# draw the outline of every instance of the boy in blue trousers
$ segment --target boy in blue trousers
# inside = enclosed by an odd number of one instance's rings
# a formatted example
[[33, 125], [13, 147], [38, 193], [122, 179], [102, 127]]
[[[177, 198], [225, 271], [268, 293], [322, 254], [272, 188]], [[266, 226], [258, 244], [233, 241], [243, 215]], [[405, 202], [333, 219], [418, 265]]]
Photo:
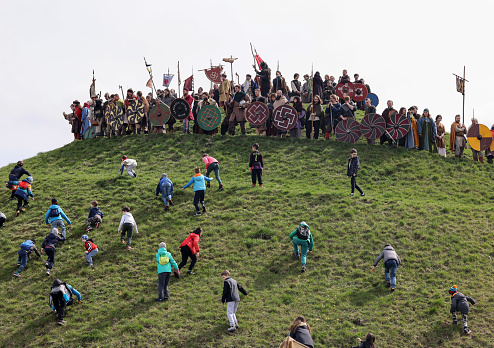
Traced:
[[173, 198], [173, 185], [172, 181], [168, 178], [166, 173], [162, 173], [161, 177], [156, 189], [156, 197], [158, 197], [160, 192], [162, 194], [162, 198], [164, 203], [165, 203], [165, 210], [169, 210], [170, 209], [169, 205], [173, 205], [172, 196]]
[[205, 197], [205, 193], [206, 187], [205, 181], [211, 182], [214, 179], [206, 177], [200, 173], [200, 168], [195, 166], [195, 175], [191, 179], [182, 189], [183, 190], [193, 184], [194, 196], [194, 205], [197, 211], [192, 215], [197, 216], [201, 214], [198, 203], [201, 202], [203, 210], [203, 212], [206, 212], [205, 201], [204, 202]]

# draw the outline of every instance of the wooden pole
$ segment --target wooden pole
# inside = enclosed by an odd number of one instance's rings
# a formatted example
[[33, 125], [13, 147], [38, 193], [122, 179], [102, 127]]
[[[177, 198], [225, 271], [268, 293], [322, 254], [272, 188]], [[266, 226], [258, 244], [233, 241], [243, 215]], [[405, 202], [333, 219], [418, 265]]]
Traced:
[[463, 94], [462, 92], [463, 98], [463, 124], [465, 123], [464, 119], [465, 113], [465, 67], [464, 65], [463, 82]]
[[179, 85], [178, 90], [178, 96], [180, 99], [180, 92], [181, 92], [180, 88], [181, 84], [180, 75], [179, 60], [178, 62], [178, 66], [177, 64], [178, 72], [178, 87]]

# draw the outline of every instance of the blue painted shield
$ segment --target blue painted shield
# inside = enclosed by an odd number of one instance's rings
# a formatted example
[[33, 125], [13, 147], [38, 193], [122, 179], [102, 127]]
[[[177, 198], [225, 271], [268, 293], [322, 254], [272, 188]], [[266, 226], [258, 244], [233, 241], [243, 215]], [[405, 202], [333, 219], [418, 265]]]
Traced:
[[377, 107], [379, 103], [379, 99], [377, 95], [373, 93], [368, 93], [367, 96], [371, 101], [371, 105], [375, 106], [376, 107]]

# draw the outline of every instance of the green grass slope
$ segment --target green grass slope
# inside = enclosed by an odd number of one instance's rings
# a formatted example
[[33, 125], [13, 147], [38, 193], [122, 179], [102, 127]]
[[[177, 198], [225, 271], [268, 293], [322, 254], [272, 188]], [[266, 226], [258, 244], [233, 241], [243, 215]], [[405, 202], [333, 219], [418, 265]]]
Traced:
[[[76, 142], [27, 160], [24, 165], [34, 176], [33, 190], [36, 200], [30, 203], [26, 212], [15, 218], [15, 202], [9, 202], [7, 189], [0, 197], [0, 208], [9, 218], [0, 235], [3, 259], [0, 269], [0, 345], [7, 347], [114, 347], [125, 346], [208, 347], [277, 347], [286, 336], [289, 325], [297, 315], [304, 314], [311, 326], [316, 347], [348, 347], [356, 344], [355, 338], [374, 332], [379, 347], [469, 347], [492, 346], [494, 289], [492, 278], [492, 181], [494, 174], [491, 166], [441, 157], [423, 152], [356, 144], [362, 163], [358, 181], [367, 196], [351, 198], [345, 167], [351, 145], [334, 141], [251, 137], [172, 135], [132, 136]], [[74, 225], [68, 231], [68, 241], [57, 250], [55, 267], [50, 278], [44, 274], [45, 254], [41, 260], [34, 256], [20, 278], [13, 277], [20, 242], [35, 236], [39, 244], [49, 231], [42, 220], [52, 197], [56, 197]], [[179, 243], [198, 225], [204, 229], [195, 276], [172, 277], [169, 287], [171, 301], [156, 304], [157, 278], [155, 255], [159, 242], [166, 242], [175, 259], [180, 260]], [[225, 190], [218, 193], [216, 180], [206, 194], [207, 214], [193, 218], [192, 189], [180, 190], [193, 174], [194, 166], [204, 167], [200, 156], [205, 151], [220, 161]], [[50, 286], [55, 277], [66, 281], [82, 293], [83, 303], [68, 307], [67, 326], [58, 327], [47, 303]], [[241, 301], [237, 315], [241, 328], [229, 335], [225, 308], [220, 302], [223, 283], [219, 273], [226, 268], [250, 293]], [[450, 324], [448, 288], [456, 283], [461, 291], [479, 301], [469, 314], [470, 336], [464, 336], [460, 325], [455, 327]], [[94, 270], [86, 267], [81, 236], [84, 232], [84, 222], [92, 199], [98, 200], [105, 217], [100, 228], [89, 233], [99, 247]], [[291, 259], [292, 248], [288, 235], [303, 219], [310, 225], [315, 241], [314, 253], [308, 256], [307, 272], [301, 274], [299, 261]], [[394, 246], [404, 263], [398, 270], [398, 290], [392, 294], [384, 285], [382, 261], [374, 273], [369, 272], [373, 262], [387, 241]], [[123, 205], [130, 205], [141, 235], [133, 239], [135, 250], [125, 251], [116, 233]], [[251, 187], [247, 162], [252, 142], [259, 142], [265, 159], [265, 189]], [[174, 207], [167, 213], [161, 200], [153, 195], [161, 172], [166, 172], [175, 184]], [[118, 175], [121, 154], [137, 159], [137, 179]], [[0, 177], [7, 178], [10, 167], [0, 168]]]

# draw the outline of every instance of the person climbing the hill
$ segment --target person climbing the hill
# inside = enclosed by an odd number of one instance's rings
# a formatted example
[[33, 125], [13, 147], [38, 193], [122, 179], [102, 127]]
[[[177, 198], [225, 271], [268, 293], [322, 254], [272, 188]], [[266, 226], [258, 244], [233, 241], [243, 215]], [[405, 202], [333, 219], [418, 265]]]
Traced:
[[235, 331], [238, 327], [238, 322], [236, 316], [237, 311], [239, 302], [240, 302], [239, 291], [247, 297], [248, 293], [237, 281], [231, 278], [229, 270], [225, 270], [220, 274], [224, 282], [222, 297], [222, 302], [224, 306], [226, 301], [227, 307], [227, 315], [230, 325], [230, 326], [226, 331], [231, 332]]
[[126, 206], [122, 208], [122, 217], [118, 229], [117, 233], [121, 233], [120, 237], [122, 244], [126, 244], [125, 240], [125, 236], [127, 236], [127, 245], [126, 250], [132, 250], [131, 244], [132, 240], [133, 230], [135, 230], [137, 236], [139, 234], [135, 220], [130, 212], [130, 208]]
[[67, 239], [63, 236], [60, 236], [59, 232], [57, 228], [53, 228], [51, 231], [43, 241], [41, 245], [41, 253], [45, 252], [48, 257], [45, 265], [46, 269], [46, 275], [50, 275], [52, 269], [55, 261], [55, 255], [56, 247], [59, 241], [64, 241]]
[[249, 169], [251, 172], [252, 184], [255, 188], [256, 184], [256, 177], [260, 187], [263, 187], [263, 183], [262, 178], [264, 164], [263, 162], [263, 158], [262, 154], [258, 151], [259, 149], [259, 145], [260, 144], [256, 143], [252, 145], [252, 151], [250, 155], [249, 162]]
[[31, 253], [34, 251], [38, 257], [38, 258], [42, 256], [41, 255], [36, 247], [34, 238], [30, 240], [26, 240], [25, 242], [21, 243], [20, 248], [18, 252], [18, 262], [17, 264], [18, 268], [16, 272], [15, 271], [14, 276], [19, 277], [22, 270], [26, 267], [28, 259], [29, 258], [31, 257]]
[[165, 210], [169, 210], [170, 209], [169, 205], [173, 205], [172, 196], [173, 198], [173, 183], [168, 177], [166, 173], [161, 173], [161, 177], [156, 189], [156, 197], [158, 197], [160, 192], [161, 192], [163, 201], [165, 204]]
[[32, 188], [31, 184], [33, 183], [33, 176], [28, 176], [27, 178], [21, 181], [12, 181], [13, 185], [19, 186], [15, 192], [15, 196], [18, 200], [16, 212], [16, 216], [20, 215], [21, 209], [24, 213], [29, 202], [29, 197], [30, 195], [34, 201], [34, 197], [32, 192]]
[[168, 286], [170, 278], [172, 267], [173, 266], [174, 270], [174, 274], [178, 279], [180, 273], [179, 268], [176, 262], [173, 258], [170, 252], [166, 250], [166, 242], [160, 242], [158, 251], [156, 254], [157, 267], [158, 277], [158, 298], [155, 299], [155, 301], [160, 302], [164, 300], [168, 300], [169, 298]]
[[66, 238], [66, 228], [63, 222], [62, 217], [67, 222], [70, 227], [71, 222], [65, 214], [58, 204], [58, 200], [56, 198], [52, 198], [51, 203], [52, 204], [45, 215], [45, 224], [48, 225], [51, 223], [51, 229], [56, 228], [60, 230], [61, 229], [63, 237]]
[[18, 161], [13, 169], [11, 171], [10, 170], [8, 183], [5, 186], [11, 190], [11, 197], [8, 199], [12, 200], [14, 199], [14, 195], [18, 187], [18, 185], [14, 185], [10, 182], [16, 181], [20, 181], [20, 178], [24, 175], [31, 176], [31, 174], [26, 170], [23, 167], [24, 164], [23, 161]]
[[[224, 190], [223, 189], [223, 187], [222, 182], [220, 178], [219, 173], [220, 168], [219, 163], [216, 159], [210, 156], [206, 153], [204, 153], [202, 157], [203, 160], [205, 164], [206, 172], [205, 176], [208, 177], [211, 172], [214, 171], [216, 180], [218, 181], [219, 186], [218, 191]], [[210, 188], [210, 184], [208, 181], [207, 186], [207, 188]]]
[[133, 170], [137, 165], [137, 163], [135, 159], [131, 159], [124, 155], [122, 156], [121, 171], [121, 175], [122, 177], [123, 173], [124, 168], [130, 176], [134, 178], [136, 177], [136, 174], [134, 170]]
[[368, 333], [365, 339], [365, 341], [363, 341], [359, 338], [357, 338], [357, 340], [359, 343], [359, 345], [357, 346], [352, 347], [355, 348], [376, 348], [375, 341], [375, 335], [371, 333]]
[[[313, 238], [308, 225], [303, 221], [302, 221], [298, 227], [288, 236], [292, 240], [292, 244], [294, 249], [293, 255], [295, 259], [298, 259], [300, 255], [301, 263], [301, 271], [304, 272], [306, 271], [306, 261], [307, 253], [313, 250], [314, 243]], [[300, 247], [300, 254], [299, 251], [299, 245]]]
[[6, 222], [6, 215], [0, 211], [0, 227], [4, 227], [4, 223]]
[[191, 179], [182, 189], [183, 190], [193, 184], [194, 196], [194, 205], [196, 212], [192, 215], [197, 216], [201, 214], [198, 203], [200, 202], [202, 204], [202, 208], [203, 212], [206, 212], [205, 201], [205, 196], [206, 186], [205, 181], [212, 181], [212, 178], [204, 177], [200, 172], [200, 168], [195, 166], [195, 175]]
[[104, 213], [102, 212], [98, 206], [98, 202], [96, 200], [92, 201], [90, 205], [91, 206], [87, 219], [84, 221], [87, 226], [85, 231], [87, 232], [91, 230], [92, 230], [92, 226], [94, 223], [95, 228], [98, 228], [102, 221], [103, 216], [104, 218]]
[[375, 260], [373, 266], [371, 270], [373, 272], [379, 261], [383, 259], [385, 271], [386, 287], [391, 287], [391, 291], [394, 292], [396, 288], [396, 274], [398, 266], [402, 263], [399, 257], [392, 246], [388, 242], [380, 254]]
[[359, 164], [359, 158], [357, 154], [357, 150], [355, 149], [351, 149], [350, 154], [351, 152], [351, 156], [348, 161], [347, 172], [347, 178], [351, 178], [351, 196], [355, 196], [354, 195], [355, 188], [360, 192], [361, 196], [365, 196], [364, 192], [361, 189], [357, 184], [356, 181], [358, 170], [360, 169]]
[[298, 316], [292, 324], [289, 331], [289, 336], [296, 341], [310, 348], [314, 348], [314, 344], [311, 335], [311, 329], [304, 316]]
[[57, 321], [58, 325], [62, 325], [66, 324], [65, 318], [66, 307], [74, 303], [73, 295], [77, 296], [78, 303], [82, 303], [82, 297], [80, 293], [72, 286], [64, 282], [59, 279], [55, 279], [51, 287], [50, 292], [49, 304], [53, 312], [56, 312], [57, 316]]
[[188, 275], [196, 274], [192, 271], [197, 261], [197, 255], [199, 251], [199, 242], [203, 232], [202, 228], [198, 227], [191, 233], [189, 235], [180, 245], [181, 252], [182, 256], [182, 260], [178, 266], [178, 269], [182, 269], [186, 264], [189, 256], [191, 260], [191, 263], [187, 272], [187, 276]]
[[84, 243], [86, 260], [84, 263], [89, 265], [89, 267], [94, 267], [92, 257], [94, 257], [99, 251], [97, 245], [95, 244], [94, 243], [92, 239], [89, 239], [88, 235], [84, 235], [80, 238]]
[[472, 298], [465, 295], [457, 291], [457, 287], [458, 286], [454, 285], [450, 288], [449, 292], [451, 296], [451, 303], [450, 312], [452, 315], [453, 322], [452, 323], [453, 325], [457, 325], [457, 319], [456, 312], [461, 312], [462, 316], [462, 321], [465, 335], [471, 334], [471, 330], [468, 327], [467, 323], [467, 319], [469, 311], [469, 306], [468, 302], [472, 303], [473, 307], [477, 303]]

